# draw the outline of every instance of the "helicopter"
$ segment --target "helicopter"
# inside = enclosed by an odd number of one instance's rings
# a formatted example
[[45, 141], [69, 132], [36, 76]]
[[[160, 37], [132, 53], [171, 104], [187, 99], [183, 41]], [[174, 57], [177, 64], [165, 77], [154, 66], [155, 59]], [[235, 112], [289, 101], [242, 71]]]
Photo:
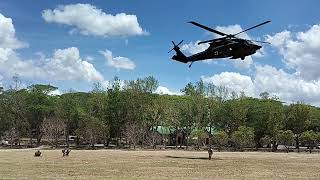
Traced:
[[176, 53], [176, 55], [172, 56], [172, 59], [180, 62], [185, 63], [190, 62], [189, 69], [195, 61], [199, 61], [209, 59], [227, 58], [234, 59], [239, 59], [244, 60], [246, 56], [249, 56], [256, 53], [256, 52], [263, 47], [254, 43], [254, 42], [261, 43], [265, 43], [270, 44], [269, 42], [259, 41], [240, 38], [235, 36], [250, 30], [271, 22], [269, 20], [259, 24], [246, 29], [240, 32], [233, 34], [227, 34], [211, 28], [198, 23], [193, 21], [187, 22], [189, 23], [211, 32], [219, 35], [223, 37], [198, 42], [198, 45], [205, 43], [209, 43], [209, 47], [205, 50], [201, 52], [194, 54], [190, 56], [187, 56], [181, 52], [179, 45], [183, 42], [183, 40], [176, 44], [172, 40], [173, 48], [167, 53], [170, 53], [173, 49]]

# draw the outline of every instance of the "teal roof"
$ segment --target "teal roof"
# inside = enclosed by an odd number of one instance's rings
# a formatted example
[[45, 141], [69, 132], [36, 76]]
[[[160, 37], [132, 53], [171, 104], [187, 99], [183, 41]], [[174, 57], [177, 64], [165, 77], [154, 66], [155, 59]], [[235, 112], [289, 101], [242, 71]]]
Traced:
[[[218, 129], [214, 127], [211, 127], [211, 133], [213, 136], [217, 131], [218, 133]], [[207, 132], [209, 132], [210, 134], [210, 127], [206, 127]]]
[[156, 128], [154, 129], [159, 133], [163, 135], [168, 135], [174, 132], [174, 128], [171, 128], [163, 126], [157, 126], [152, 128]]

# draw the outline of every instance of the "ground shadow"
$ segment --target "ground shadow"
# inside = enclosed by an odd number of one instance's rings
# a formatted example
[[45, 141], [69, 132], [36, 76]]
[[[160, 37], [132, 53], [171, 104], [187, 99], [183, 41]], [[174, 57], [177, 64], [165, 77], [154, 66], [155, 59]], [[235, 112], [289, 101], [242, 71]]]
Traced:
[[[168, 158], [183, 159], [195, 159], [204, 160], [208, 160], [208, 157], [187, 157], [173, 156], [165, 156]], [[223, 159], [219, 158], [212, 157], [211, 161], [212, 160], [221, 160]]]

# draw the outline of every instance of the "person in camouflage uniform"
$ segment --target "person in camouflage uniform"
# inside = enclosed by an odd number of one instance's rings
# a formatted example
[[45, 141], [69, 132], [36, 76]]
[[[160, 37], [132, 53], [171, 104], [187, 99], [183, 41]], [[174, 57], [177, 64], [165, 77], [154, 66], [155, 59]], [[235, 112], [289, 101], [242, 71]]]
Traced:
[[208, 148], [209, 159], [210, 161], [213, 153], [213, 151], [211, 147], [211, 146]]

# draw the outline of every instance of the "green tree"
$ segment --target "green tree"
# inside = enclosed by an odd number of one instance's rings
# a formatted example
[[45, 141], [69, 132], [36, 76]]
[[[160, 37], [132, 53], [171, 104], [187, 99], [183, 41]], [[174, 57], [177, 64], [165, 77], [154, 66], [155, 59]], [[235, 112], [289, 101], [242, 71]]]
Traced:
[[161, 98], [163, 97], [156, 95], [158, 96], [153, 96], [153, 97], [146, 107], [146, 117], [148, 120], [147, 124], [149, 125], [147, 126], [151, 126], [152, 131], [151, 135], [152, 143], [153, 148], [156, 149], [156, 137], [155, 137], [157, 134], [155, 127], [162, 125], [162, 122], [166, 115], [166, 106], [164, 98]]
[[299, 140], [300, 140], [301, 133], [303, 132], [310, 126], [311, 122], [311, 110], [310, 106], [304, 104], [297, 102], [299, 103], [289, 105], [286, 110], [286, 114], [285, 125], [286, 130], [292, 130], [292, 131], [295, 135], [296, 147], [298, 150], [299, 153], [300, 142]]
[[196, 143], [197, 147], [195, 147], [199, 150], [200, 150], [200, 146], [204, 146], [205, 144], [205, 140], [208, 136], [208, 132], [203, 128], [197, 128], [192, 131], [194, 132], [191, 132], [191, 136], [192, 138], [197, 140]]
[[105, 138], [106, 130], [107, 128], [105, 124], [101, 121], [96, 118], [89, 116], [87, 115], [89, 114], [82, 113], [79, 127], [76, 131], [77, 136], [79, 137], [83, 137], [85, 141], [89, 143], [92, 148], [94, 148], [94, 145], [97, 143], [101, 143]]
[[240, 126], [237, 131], [233, 132], [231, 139], [235, 146], [241, 150], [245, 147], [249, 147], [253, 145], [254, 139], [254, 129], [250, 127], [242, 126]]
[[161, 97], [165, 97], [168, 99], [167, 102], [166, 117], [164, 123], [164, 125], [170, 128], [170, 129], [174, 129], [175, 135], [175, 145], [177, 149], [178, 143], [178, 131], [179, 133], [182, 128], [183, 130], [183, 124], [180, 109], [184, 108], [183, 107], [183, 106], [180, 102], [183, 100], [180, 100], [185, 98], [182, 96], [172, 96], [166, 95]]
[[226, 132], [222, 131], [217, 131], [219, 132], [214, 133], [213, 138], [213, 140], [215, 144], [218, 148], [219, 152], [222, 148], [222, 147], [227, 145], [229, 141], [229, 138]]
[[20, 147], [20, 144], [21, 136], [26, 134], [29, 124], [26, 117], [27, 117], [27, 112], [26, 110], [28, 105], [26, 101], [27, 93], [24, 89], [20, 90], [11, 90], [7, 92], [7, 100], [5, 103], [5, 110], [7, 114], [6, 118], [9, 120], [9, 127], [11, 132], [10, 134], [15, 136], [18, 144]]
[[284, 116], [283, 107], [281, 103], [277, 101], [271, 100], [269, 100], [265, 105], [265, 106], [267, 110], [267, 117], [266, 122], [267, 122], [266, 126], [267, 128], [266, 133], [271, 137], [272, 145], [272, 151], [276, 151], [277, 149], [278, 144], [277, 143], [277, 137], [280, 130], [283, 126]]
[[259, 93], [261, 94], [259, 95], [261, 99], [265, 99], [263, 100], [269, 99], [269, 93], [267, 92], [261, 92], [263, 93]]
[[287, 130], [285, 131], [280, 131], [278, 134], [278, 139], [279, 143], [283, 144], [286, 148], [288, 153], [289, 149], [288, 146], [293, 144], [294, 140], [294, 134], [291, 130]]
[[307, 131], [303, 132], [299, 138], [301, 143], [303, 143], [303, 144], [308, 146], [310, 154], [312, 151], [312, 150], [316, 143], [317, 138], [317, 134], [314, 131], [310, 130], [311, 131]]
[[248, 109], [246, 105], [245, 101], [244, 101], [240, 99], [235, 99], [233, 100], [229, 100], [223, 103], [221, 109], [219, 116], [219, 120], [218, 125], [219, 126], [225, 130], [225, 131], [229, 136], [230, 137], [233, 132], [237, 130], [239, 126], [244, 125], [247, 119], [247, 115]]
[[107, 108], [107, 118], [109, 122], [108, 123], [110, 126], [110, 137], [107, 142], [107, 146], [109, 144], [112, 138], [117, 140], [116, 141], [117, 146], [121, 140], [121, 132], [124, 130], [126, 122], [126, 117], [128, 117], [126, 110], [127, 107], [131, 105], [128, 104], [128, 97], [129, 97], [128, 93], [121, 91], [121, 82], [119, 78], [115, 77], [112, 83], [110, 88], [108, 89]]
[[36, 136], [37, 141], [37, 145], [40, 145], [40, 143], [42, 136], [40, 129], [43, 119], [48, 116], [54, 112], [54, 97], [47, 95], [51, 92], [57, 89], [56, 87], [49, 85], [36, 84], [28, 87], [28, 95], [26, 101], [28, 105], [27, 109], [28, 115], [28, 121], [30, 125], [29, 132], [31, 145], [32, 147], [32, 136]]
[[183, 95], [189, 96], [193, 96], [197, 94], [196, 89], [196, 88], [192, 83], [188, 83], [182, 90], [181, 88], [181, 92], [185, 94]]
[[76, 134], [75, 130], [78, 128], [80, 119], [80, 112], [82, 111], [83, 107], [80, 106], [85, 104], [87, 98], [87, 94], [83, 93], [69, 92], [70, 93], [65, 93], [58, 97], [55, 108], [55, 113], [58, 118], [63, 120], [65, 125], [65, 140], [67, 145], [69, 145], [69, 136], [72, 135], [76, 135]]
[[87, 105], [88, 114], [92, 117], [96, 118], [96, 119], [102, 123], [104, 128], [102, 132], [103, 132], [103, 141], [104, 145], [107, 145], [107, 139], [109, 138], [110, 132], [110, 127], [107, 113], [108, 107], [108, 96], [106, 92], [103, 89], [95, 87], [95, 88], [90, 94], [88, 98]]
[[[284, 122], [284, 112], [283, 105], [278, 101], [271, 99], [264, 99], [248, 98], [246, 99], [248, 106], [248, 113], [247, 117], [248, 121], [247, 121], [246, 125], [255, 128], [255, 140], [256, 148], [262, 147], [261, 142], [261, 138], [266, 138], [266, 137], [270, 138], [270, 144], [272, 144], [272, 151], [275, 151], [277, 148], [277, 142], [276, 138], [279, 130], [283, 128]], [[266, 143], [269, 145], [269, 143], [265, 142]]]

